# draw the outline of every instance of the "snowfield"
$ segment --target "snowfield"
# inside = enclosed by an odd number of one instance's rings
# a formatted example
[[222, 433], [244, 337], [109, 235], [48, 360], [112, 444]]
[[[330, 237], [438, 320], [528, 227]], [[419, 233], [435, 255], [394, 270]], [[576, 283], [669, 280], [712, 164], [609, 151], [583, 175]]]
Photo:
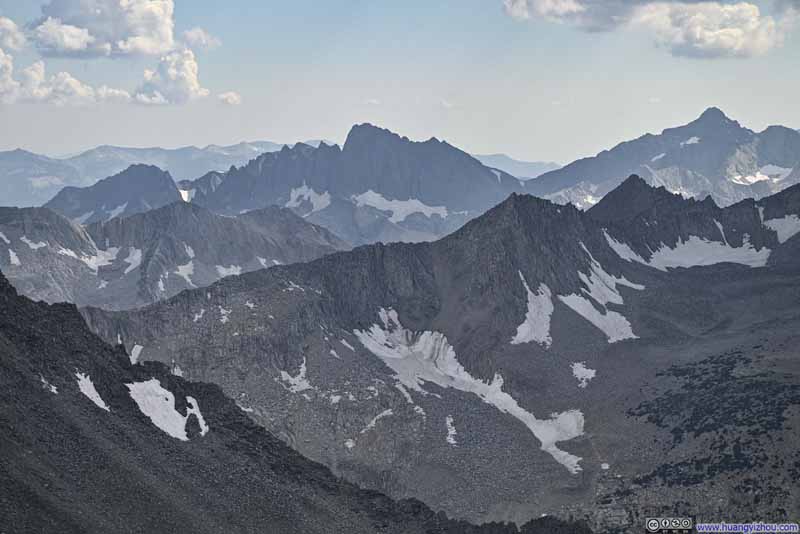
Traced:
[[581, 471], [580, 458], [558, 448], [556, 444], [583, 435], [584, 416], [578, 409], [552, 414], [549, 419], [538, 419], [531, 413], [520, 406], [514, 398], [503, 390], [503, 377], [497, 373], [489, 384], [471, 376], [458, 361], [454, 350], [442, 333], [430, 331], [414, 332], [404, 329], [395, 310], [381, 308], [379, 312], [381, 324], [375, 324], [367, 331], [353, 331], [364, 347], [385, 362], [396, 374], [395, 378], [405, 387], [424, 395], [429, 394], [423, 387], [428, 382], [476, 395], [480, 400], [515, 418], [525, 425], [541, 443], [541, 448], [573, 474]]

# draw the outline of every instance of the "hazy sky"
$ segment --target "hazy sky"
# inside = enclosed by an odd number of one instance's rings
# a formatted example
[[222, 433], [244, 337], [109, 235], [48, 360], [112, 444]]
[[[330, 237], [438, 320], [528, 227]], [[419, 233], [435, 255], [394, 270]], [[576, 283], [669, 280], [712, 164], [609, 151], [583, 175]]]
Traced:
[[774, 123], [800, 128], [800, 33], [799, 0], [720, 2], [625, 0], [321, 0], [313, 2], [170, 0], [0, 0], [0, 149], [23, 148], [55, 156], [102, 144], [153, 146], [223, 144], [260, 139], [284, 142], [313, 138], [343, 141], [351, 124], [370, 121], [417, 140], [435, 136], [473, 153], [504, 152], [521, 159], [567, 161], [609, 148], [620, 141], [690, 121], [712, 104], [754, 130]]

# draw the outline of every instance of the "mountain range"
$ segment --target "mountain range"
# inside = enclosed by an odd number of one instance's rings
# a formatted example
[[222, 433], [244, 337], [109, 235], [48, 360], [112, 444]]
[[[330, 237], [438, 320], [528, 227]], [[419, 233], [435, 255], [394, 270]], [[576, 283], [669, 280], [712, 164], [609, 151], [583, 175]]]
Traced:
[[622, 143], [593, 157], [581, 159], [543, 175], [528, 184], [526, 192], [562, 203], [570, 202], [581, 208], [589, 208], [632, 173], [638, 174], [652, 185], [663, 186], [668, 190], [686, 197], [704, 198], [710, 194], [718, 204], [726, 206], [748, 198], [761, 198], [800, 182], [800, 132], [781, 126], [771, 126], [758, 134], [727, 117], [719, 108], [709, 108], [697, 119], [683, 126], [667, 129], [657, 135], [647, 134], [637, 139]]
[[[83, 187], [90, 186], [99, 180], [118, 173], [135, 164], [152, 165], [170, 173], [176, 180], [193, 179], [212, 170], [226, 171], [233, 165], [242, 165], [261, 153], [279, 150], [284, 145], [265, 141], [256, 141], [227, 146], [211, 145], [201, 148], [191, 146], [174, 149], [155, 148], [129, 148], [105, 145], [63, 158], [54, 158], [19, 149], [0, 153], [0, 193], [3, 205], [20, 207], [41, 206], [66, 186]], [[308, 141], [307, 144], [317, 145], [320, 141]]]
[[[108, 342], [121, 342], [140, 362], [159, 361], [187, 379], [215, 383], [255, 421], [302, 454], [329, 467], [334, 474], [397, 499], [413, 497], [456, 518], [479, 522], [508, 519], [519, 524], [543, 514], [584, 519], [599, 532], [630, 532], [652, 516], [725, 517], [729, 522], [763, 516], [785, 521], [798, 515], [798, 423], [793, 409], [800, 401], [796, 346], [800, 329], [796, 308], [800, 292], [800, 185], [765, 198], [720, 207], [711, 199], [686, 199], [633, 175], [587, 211], [516, 193], [441, 240], [421, 243], [374, 244], [300, 263], [225, 278], [204, 289], [191, 289], [141, 309], [115, 312], [88, 307], [81, 310], [90, 328]], [[307, 160], [306, 185], [320, 194], [339, 186], [312, 173], [326, 167], [302, 156], [316, 153], [300, 145], [264, 160], [264, 166]], [[426, 199], [445, 193], [411, 182]], [[336, 147], [322, 147], [316, 157], [341, 158]], [[407, 150], [443, 150], [440, 141]], [[460, 207], [478, 207], [467, 193]], [[340, 174], [355, 181], [366, 176]]]
[[326, 227], [340, 237], [355, 245], [380, 241], [422, 241], [438, 238], [460, 227], [463, 223], [501, 201], [510, 193], [521, 189], [521, 182], [507, 173], [487, 167], [468, 154], [438, 139], [417, 142], [369, 124], [352, 127], [343, 146], [321, 144], [318, 148], [303, 144], [262, 155], [242, 167], [234, 168], [223, 174], [212, 173], [193, 183], [183, 182], [181, 186], [192, 201], [219, 213], [233, 214], [274, 204], [291, 208], [310, 221]]
[[217, 215], [201, 207], [180, 201], [147, 212], [82, 226], [47, 208], [0, 208], [0, 266], [21, 293], [31, 298], [52, 302], [69, 302], [115, 309], [133, 308], [172, 296], [185, 289], [206, 286], [223, 277], [283, 263], [306, 261], [350, 247], [325, 229], [307, 222], [290, 210], [272, 206], [234, 217]]
[[0, 432], [0, 520], [6, 532], [106, 533], [167, 532], [198, 534], [228, 532], [278, 532], [290, 534], [327, 534], [332, 532], [418, 534], [590, 534], [585, 526], [568, 524], [552, 518], [539, 519], [522, 527], [495, 524], [478, 527], [437, 515], [418, 501], [394, 502], [382, 494], [358, 488], [333, 476], [328, 469], [303, 457], [254, 422], [246, 411], [214, 385], [186, 381], [173, 368], [153, 362], [135, 365], [122, 347], [106, 344], [89, 332], [74, 305], [35, 303], [17, 294], [0, 272]]

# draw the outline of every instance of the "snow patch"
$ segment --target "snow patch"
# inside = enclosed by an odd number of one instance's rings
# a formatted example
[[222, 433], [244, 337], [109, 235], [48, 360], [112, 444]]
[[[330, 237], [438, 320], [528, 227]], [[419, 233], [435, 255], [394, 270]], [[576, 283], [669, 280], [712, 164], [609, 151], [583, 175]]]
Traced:
[[89, 376], [83, 373], [76, 373], [75, 375], [77, 379], [80, 392], [88, 398], [97, 406], [105, 411], [110, 412], [110, 409], [100, 396]]
[[19, 257], [17, 255], [14, 250], [10, 249], [8, 249], [9, 256], [9, 260], [11, 265], [20, 266], [21, 264]]
[[800, 218], [796, 215], [792, 214], [781, 218], [771, 219], [763, 223], [768, 228], [776, 232], [779, 243], [783, 244], [795, 235], [800, 232]]
[[[608, 273], [601, 266], [593, 257], [586, 247], [581, 243], [582, 247], [590, 259], [590, 272], [588, 276], [581, 271], [577, 274], [586, 287], [581, 290], [584, 295], [574, 294], [559, 296], [560, 300], [604, 333], [607, 337], [610, 344], [626, 339], [634, 339], [638, 337], [633, 332], [629, 321], [622, 314], [608, 309], [607, 304], [611, 303], [621, 305], [625, 302], [617, 289], [617, 285], [623, 285], [638, 290], [644, 290], [645, 286], [633, 283], [623, 277], [619, 278]], [[605, 313], [601, 313], [586, 296], [590, 297], [602, 307]]]
[[344, 442], [344, 446], [348, 449], [351, 449], [355, 447], [356, 444], [354, 440], [352, 439], [348, 439]]
[[125, 275], [129, 274], [133, 270], [140, 266], [142, 259], [142, 250], [138, 249], [134, 247], [129, 247], [128, 256], [123, 261], [128, 264], [124, 272]]
[[249, 301], [246, 301], [244, 305], [250, 309], [254, 309], [256, 306], [254, 303], [248, 300]]
[[113, 209], [108, 212], [108, 216], [107, 220], [110, 220], [118, 216], [122, 213], [124, 212], [127, 207], [128, 203], [126, 201], [125, 203], [120, 205]]
[[179, 193], [181, 197], [184, 202], [191, 202], [193, 199], [195, 195], [196, 191], [196, 189], [183, 190], [179, 189]]
[[193, 260], [191, 260], [187, 263], [182, 265], [178, 265], [175, 273], [186, 281], [188, 285], [192, 288], [196, 287], [191, 278], [194, 273], [194, 269]]
[[379, 193], [369, 190], [359, 195], [354, 195], [350, 198], [355, 202], [358, 207], [369, 206], [377, 209], [383, 211], [391, 212], [390, 221], [394, 223], [399, 223], [403, 221], [410, 215], [416, 213], [420, 213], [429, 218], [435, 215], [445, 218], [449, 215], [446, 206], [429, 206], [417, 199], [401, 200], [390, 200], [385, 198]]
[[378, 421], [386, 417], [393, 415], [393, 409], [386, 409], [371, 419], [371, 420], [360, 432], [360, 434], [364, 434], [370, 430], [375, 428]]
[[144, 347], [140, 345], [136, 344], [131, 350], [130, 359], [131, 364], [134, 365], [138, 363], [138, 360]]
[[318, 193], [304, 183], [301, 187], [292, 189], [290, 193], [290, 199], [284, 206], [288, 208], [296, 208], [300, 207], [301, 203], [305, 201], [310, 202], [312, 206], [312, 210], [307, 215], [324, 209], [330, 205], [331, 201], [331, 197], [328, 192]]
[[222, 306], [218, 306], [219, 311], [220, 315], [220, 321], [223, 325], [229, 322], [229, 316], [232, 311], [232, 309], [226, 309]]
[[666, 153], [662, 153], [655, 156], [651, 159], [651, 162], [655, 162], [658, 161], [666, 156]]
[[699, 137], [694, 136], [680, 143], [681, 147], [688, 145], [698, 144], [701, 140], [701, 138]]
[[11, 243], [4, 233], [0, 232], [0, 239], [8, 245]]
[[454, 423], [453, 415], [448, 415], [445, 420], [447, 432], [446, 441], [449, 444], [453, 446], [457, 445], [456, 437], [457, 433]]
[[242, 271], [241, 266], [235, 265], [231, 265], [230, 267], [226, 267], [221, 265], [216, 265], [216, 269], [220, 277], [225, 277], [235, 275], [240, 275]]
[[588, 384], [596, 375], [596, 370], [586, 367], [585, 362], [573, 362], [571, 366], [572, 373], [575, 378], [578, 379], [580, 388], [586, 388]]
[[72, 221], [80, 225], [84, 225], [86, 221], [93, 216], [94, 212], [95, 211], [90, 211], [76, 218], [72, 219]]
[[623, 259], [644, 264], [665, 272], [671, 268], [701, 266], [707, 266], [727, 262], [747, 265], [751, 267], [760, 267], [765, 266], [772, 250], [765, 247], [758, 251], [749, 243], [749, 236], [745, 233], [742, 247], [734, 247], [729, 244], [721, 225], [715, 220], [725, 242], [713, 241], [691, 235], [685, 242], [682, 238], [673, 249], [663, 243], [651, 256], [648, 261], [635, 252], [626, 244], [618, 242], [604, 231], [605, 236], [611, 248]]
[[307, 378], [307, 373], [306, 358], [304, 357], [297, 376], [292, 376], [285, 371], [281, 370], [280, 377], [283, 382], [288, 385], [287, 389], [293, 393], [297, 393], [315, 388], [310, 383]]
[[25, 236], [22, 236], [19, 240], [26, 244], [27, 244], [30, 249], [32, 250], [36, 250], [47, 246], [47, 242], [37, 242], [35, 243], [30, 240]]
[[728, 262], [746, 265], [752, 267], [761, 267], [765, 266], [772, 250], [765, 247], [758, 251], [749, 243], [749, 236], [745, 234], [742, 247], [733, 247], [726, 243], [711, 241], [695, 236], [690, 236], [685, 242], [682, 238], [673, 249], [664, 244], [654, 252], [647, 264], [662, 271], [666, 271], [670, 268], [700, 266], [705, 266]]
[[520, 344], [534, 341], [548, 348], [552, 345], [552, 339], [550, 333], [550, 327], [551, 317], [554, 310], [551, 291], [546, 284], [541, 283], [536, 293], [531, 290], [523, 274], [518, 270], [519, 275], [527, 294], [527, 311], [525, 320], [517, 327], [517, 331], [510, 344]]
[[197, 401], [192, 397], [187, 396], [186, 401], [188, 405], [186, 415], [182, 415], [175, 407], [175, 398], [172, 392], [162, 387], [158, 379], [154, 378], [147, 381], [127, 384], [130, 395], [136, 403], [142, 413], [148, 417], [154, 425], [172, 437], [184, 441], [188, 441], [186, 430], [186, 424], [192, 413], [197, 417], [201, 430], [201, 435], [205, 435], [209, 429], [199, 409]]
[[347, 348], [353, 352], [355, 352], [355, 348], [344, 339], [340, 339], [340, 343]]
[[550, 419], [540, 420], [520, 406], [512, 396], [502, 390], [504, 378], [497, 373], [489, 384], [471, 376], [458, 361], [454, 349], [442, 333], [430, 331], [412, 332], [402, 326], [395, 310], [380, 308], [379, 315], [382, 325], [375, 324], [367, 331], [354, 330], [354, 333], [364, 347], [387, 364], [395, 373], [395, 378], [406, 387], [424, 394], [429, 394], [422, 386], [428, 381], [440, 386], [474, 394], [484, 402], [522, 422], [542, 444], [542, 449], [574, 474], [581, 470], [579, 463], [581, 458], [561, 450], [555, 445], [559, 442], [572, 439], [583, 434], [584, 416], [578, 409], [551, 415]]
[[200, 312], [194, 314], [193, 318], [193, 322], [197, 322], [203, 317], [205, 313], [205, 309], [203, 308], [201, 308]]
[[40, 375], [40, 382], [42, 383], [42, 387], [46, 390], [54, 394], [58, 394], [58, 392], [57, 387], [52, 384], [47, 380], [45, 379], [43, 375]]

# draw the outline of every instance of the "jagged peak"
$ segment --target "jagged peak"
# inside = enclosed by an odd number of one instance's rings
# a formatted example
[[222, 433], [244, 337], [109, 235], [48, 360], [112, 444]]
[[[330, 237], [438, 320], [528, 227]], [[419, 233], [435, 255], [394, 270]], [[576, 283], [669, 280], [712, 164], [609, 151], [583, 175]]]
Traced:
[[633, 174], [613, 190], [607, 194], [594, 206], [586, 211], [592, 218], [603, 221], [624, 220], [631, 219], [640, 213], [649, 209], [657, 203], [666, 200], [674, 200], [681, 197], [666, 190], [663, 186], [656, 188], [649, 184], [638, 175]]

